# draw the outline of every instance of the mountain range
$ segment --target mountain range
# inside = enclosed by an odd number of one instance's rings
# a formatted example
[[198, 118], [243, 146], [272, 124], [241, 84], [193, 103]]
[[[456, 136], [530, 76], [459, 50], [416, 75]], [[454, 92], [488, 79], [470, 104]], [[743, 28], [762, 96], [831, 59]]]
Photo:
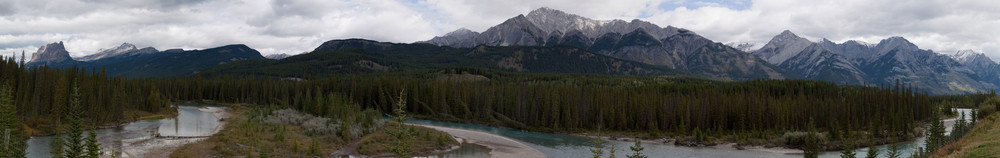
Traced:
[[439, 37], [416, 43], [424, 43], [461, 48], [473, 47], [478, 45], [497, 46], [545, 46], [564, 45], [576, 47], [612, 57], [655, 65], [659, 65], [714, 78], [731, 80], [770, 79], [796, 78], [796, 76], [749, 54], [721, 43], [712, 41], [688, 30], [671, 26], [661, 27], [646, 21], [636, 20], [627, 21], [621, 20], [595, 20], [549, 8], [540, 8], [527, 14], [514, 17], [481, 33], [460, 29]]
[[568, 46], [488, 46], [482, 45], [471, 48], [457, 48], [427, 44], [410, 44], [382, 42], [360, 39], [329, 40], [311, 52], [276, 60], [269, 59], [247, 60], [214, 67], [203, 72], [202, 76], [231, 75], [246, 75], [288, 77], [317, 76], [397, 71], [424, 69], [438, 69], [456, 67], [475, 67], [495, 69], [517, 72], [606, 74], [611, 75], [666, 75], [677, 76], [690, 75], [666, 67], [619, 59], [591, 52], [584, 49]]
[[114, 48], [104, 49], [94, 54], [75, 59], [70, 57], [62, 42], [44, 45], [34, 54], [32, 59], [26, 64], [31, 66], [44, 65], [52, 67], [69, 67], [102, 68], [108, 75], [132, 77], [180, 77], [192, 75], [214, 66], [236, 61], [254, 59], [265, 59], [259, 52], [245, 45], [239, 44], [201, 50], [188, 50], [174, 49], [159, 51], [151, 47], [137, 49], [134, 45], [126, 43]]
[[104, 49], [95, 54], [74, 59], [69, 56], [61, 42], [42, 46], [31, 61], [32, 65], [106, 67], [109, 74], [133, 77], [180, 77], [194, 75], [257, 75], [277, 77], [298, 77], [460, 67], [479, 67], [521, 72], [606, 74], [613, 75], [652, 75], [697, 76], [723, 80], [783, 79], [802, 79], [819, 80], [842, 84], [875, 86], [897, 82], [912, 85], [919, 90], [932, 94], [956, 94], [986, 91], [997, 88], [1000, 83], [1000, 65], [979, 52], [964, 49], [949, 56], [922, 49], [902, 37], [891, 37], [873, 45], [853, 40], [840, 43], [835, 43], [826, 39], [811, 41], [788, 31], [781, 32], [759, 49], [753, 50], [754, 43], [734, 43], [724, 44], [707, 39], [690, 30], [670, 26], [662, 27], [642, 20], [595, 20], [549, 8], [541, 8], [524, 15], [518, 15], [482, 32], [477, 32], [463, 28], [431, 39], [410, 44], [382, 42], [360, 39], [330, 40], [309, 52], [292, 56], [280, 54], [264, 57], [258, 52], [244, 45], [231, 45], [203, 50], [174, 50], [159, 51], [150, 47], [139, 49], [133, 45], [126, 43], [114, 48]]
[[920, 49], [915, 45], [902, 37], [893, 37], [882, 40], [877, 44], [867, 44], [856, 41], [849, 41], [837, 44], [826, 39], [817, 42], [812, 42], [786, 30], [775, 37], [763, 47], [751, 53], [773, 64], [809, 79], [848, 84], [877, 84], [898, 82], [907, 83], [928, 90], [933, 94], [948, 94], [967, 93], [991, 90], [996, 88], [997, 83], [988, 80], [979, 72], [995, 69], [996, 63], [990, 60], [983, 55], [974, 52], [964, 51], [952, 56], [939, 54], [929, 50]]

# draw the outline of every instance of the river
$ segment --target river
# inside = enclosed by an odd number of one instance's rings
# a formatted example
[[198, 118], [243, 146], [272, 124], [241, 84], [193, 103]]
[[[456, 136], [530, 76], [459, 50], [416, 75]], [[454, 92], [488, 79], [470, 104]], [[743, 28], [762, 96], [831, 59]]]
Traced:
[[[160, 134], [162, 136], [205, 136], [213, 134], [219, 131], [223, 122], [219, 119], [225, 116], [224, 107], [200, 104], [193, 104], [177, 103], [178, 117], [150, 120], [142, 120], [129, 123], [119, 127], [113, 128], [94, 130], [88, 131], [97, 133], [99, 143], [101, 144], [101, 149], [108, 157], [113, 154], [117, 157], [148, 157], [147, 154], [158, 154], [165, 156], [162, 150], [166, 148], [170, 148], [197, 141], [204, 138], [184, 139], [161, 139], [155, 138], [155, 134]], [[34, 158], [45, 158], [52, 157], [50, 145], [55, 136], [42, 136], [40, 137], [33, 137], [28, 140], [27, 157]]]
[[[591, 138], [571, 135], [531, 132], [498, 128], [479, 125], [423, 120], [410, 120], [409, 123], [455, 128], [484, 132], [511, 138], [542, 152], [549, 157], [591, 157]], [[802, 154], [789, 154], [757, 150], [738, 150], [726, 147], [688, 147], [669, 145], [644, 143], [645, 150], [643, 150], [644, 155], [651, 157], [707, 158], [731, 157], [790, 158], [802, 157]], [[909, 157], [918, 147], [922, 147], [926, 138], [919, 138], [915, 140], [899, 143], [903, 157]], [[619, 141], [607, 141], [617, 147], [616, 157], [624, 157], [632, 152], [629, 148], [635, 142]], [[477, 155], [471, 157], [485, 157], [490, 150], [469, 150], [455, 151], [467, 155]], [[839, 151], [823, 152], [819, 157], [832, 158], [841, 156]], [[879, 151], [881, 157], [886, 157], [887, 145], [876, 146]], [[949, 133], [956, 119], [947, 119], [944, 123]], [[862, 157], [868, 153], [868, 147], [855, 150], [858, 156]], [[955, 109], [962, 113], [966, 113], [966, 118], [969, 118], [970, 109]], [[450, 157], [451, 153], [440, 155], [438, 157]], [[610, 148], [605, 148], [605, 154], [607, 154]]]

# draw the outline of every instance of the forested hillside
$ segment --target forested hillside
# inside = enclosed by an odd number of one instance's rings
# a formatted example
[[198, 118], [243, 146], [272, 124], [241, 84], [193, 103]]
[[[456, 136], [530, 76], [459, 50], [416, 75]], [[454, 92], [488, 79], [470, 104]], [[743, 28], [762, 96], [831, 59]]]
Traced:
[[175, 113], [169, 105], [169, 99], [163, 95], [151, 80], [125, 79], [121, 77], [109, 77], [103, 69], [84, 68], [78, 67], [59, 69], [44, 66], [36, 67], [29, 67], [14, 58], [3, 58], [0, 62], [0, 84], [10, 89], [18, 118], [22, 121], [26, 131], [29, 135], [50, 134], [59, 129], [55, 126], [68, 111], [68, 105], [71, 100], [70, 96], [72, 88], [78, 88], [82, 96], [78, 99], [84, 112], [83, 123], [86, 127], [115, 125], [134, 120], [140, 117], [163, 113]]
[[519, 72], [554, 73], [576, 73], [622, 75], [659, 75], [692, 76], [687, 73], [674, 70], [666, 66], [659, 66], [619, 59], [568, 46], [482, 46], [471, 48], [455, 48], [438, 46], [427, 44], [403, 44], [380, 42], [358, 39], [328, 41], [309, 53], [289, 57], [279, 60], [263, 59], [242, 61], [216, 66], [201, 73], [202, 76], [224, 76], [228, 75], [247, 76], [291, 77], [324, 76], [365, 73], [388, 72], [422, 69], [436, 69], [452, 67], [477, 67]]

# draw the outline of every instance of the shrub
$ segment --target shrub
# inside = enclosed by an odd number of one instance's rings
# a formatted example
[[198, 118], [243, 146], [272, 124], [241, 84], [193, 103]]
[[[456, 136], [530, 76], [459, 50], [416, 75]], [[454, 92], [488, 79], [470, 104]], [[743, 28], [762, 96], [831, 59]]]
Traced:
[[993, 113], [1000, 109], [1000, 97], [991, 97], [979, 105], [978, 110], [978, 116], [981, 118], [985, 118], [985, 116], [988, 116]]
[[[804, 147], [806, 144], [806, 138], [808, 137], [809, 133], [810, 132], [802, 132], [798, 131], [796, 132], [788, 132], [782, 135], [781, 139], [784, 140], [784, 141], [787, 146], [794, 147]], [[815, 133], [815, 137], [819, 138], [820, 142], [824, 142], [826, 139], [824, 135], [823, 134]]]

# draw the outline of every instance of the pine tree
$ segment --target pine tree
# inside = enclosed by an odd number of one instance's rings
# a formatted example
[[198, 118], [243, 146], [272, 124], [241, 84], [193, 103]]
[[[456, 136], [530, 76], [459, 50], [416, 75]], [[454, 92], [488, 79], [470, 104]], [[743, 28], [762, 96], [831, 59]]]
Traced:
[[616, 157], [615, 153], [617, 149], [615, 144], [613, 143], [612, 142], [609, 150], [609, 158], [614, 158]]
[[897, 144], [899, 143], [893, 143], [889, 145], [889, 148], [886, 155], [887, 157], [888, 158], [899, 158], [901, 155], [900, 150], [901, 150], [899, 145]]
[[412, 131], [409, 127], [404, 124], [407, 119], [405, 108], [407, 103], [405, 89], [400, 93], [397, 104], [397, 108], [394, 109], [395, 116], [392, 116], [393, 120], [395, 120], [395, 125], [396, 127], [392, 130], [387, 130], [386, 132], [395, 139], [393, 144], [387, 147], [389, 151], [393, 153], [399, 157], [409, 157], [410, 152], [409, 149], [411, 141], [408, 141], [412, 135]]
[[100, 151], [100, 144], [97, 139], [96, 131], [90, 131], [87, 138], [85, 143], [87, 152], [86, 153], [86, 157], [89, 158], [96, 158], [104, 154]]
[[7, 85], [3, 85], [0, 89], [0, 144], [0, 157], [25, 157], [26, 141], [25, 136], [21, 122], [17, 113], [17, 108], [14, 102], [13, 91]]
[[820, 147], [820, 143], [821, 143], [819, 138], [817, 135], [814, 122], [812, 118], [810, 118], [810, 120], [807, 126], [808, 133], [806, 137], [805, 138], [804, 157], [807, 158], [817, 158], [819, 153]]
[[598, 128], [597, 137], [592, 141], [593, 147], [593, 148], [589, 150], [592, 152], [594, 158], [600, 158], [603, 154], [604, 143], [605, 143], [601, 138], [600, 132], [600, 128]]
[[869, 147], [869, 150], [866, 156], [866, 158], [877, 158], [879, 154], [879, 149], [874, 147], [876, 146], [873, 144], [872, 143]]
[[945, 128], [938, 112], [932, 112], [931, 118], [931, 124], [928, 130], [928, 136], [927, 140], [925, 144], [927, 151], [934, 151], [943, 144], [946, 138], [944, 134], [945, 132]]
[[65, 151], [65, 142], [63, 134], [60, 132], [62, 131], [60, 127], [61, 123], [57, 121], [55, 125], [55, 133], [56, 133], [54, 137], [53, 142], [50, 143], [50, 148], [52, 149], [49, 154], [56, 155], [58, 156], [56, 157], [61, 157], [58, 155], [63, 155]]
[[853, 137], [849, 134], [848, 133], [845, 137], [847, 138], [844, 140], [844, 147], [845, 147], [843, 151], [841, 151], [841, 158], [854, 158], [856, 157], [856, 153], [854, 151], [855, 146], [854, 145], [855, 143]]
[[85, 151], [83, 142], [83, 138], [82, 119], [83, 111], [81, 105], [79, 88], [74, 86], [71, 92], [69, 110], [65, 120], [69, 121], [69, 127], [67, 135], [68, 135], [65, 141], [65, 146], [64, 157], [69, 158], [75, 158], [84, 157]]
[[641, 145], [641, 139], [640, 139], [637, 137], [636, 136], [634, 146], [630, 147], [630, 149], [635, 153], [632, 155], [627, 156], [627, 158], [646, 158], [648, 157], [644, 155], [640, 152], [645, 149]]

